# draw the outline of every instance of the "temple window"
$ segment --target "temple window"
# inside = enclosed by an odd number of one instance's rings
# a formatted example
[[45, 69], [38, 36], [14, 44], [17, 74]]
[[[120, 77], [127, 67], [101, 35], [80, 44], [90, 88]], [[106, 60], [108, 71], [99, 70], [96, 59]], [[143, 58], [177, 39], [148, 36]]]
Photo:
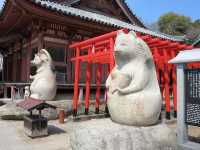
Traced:
[[47, 42], [45, 44], [45, 48], [47, 49], [51, 56], [53, 60], [54, 67], [55, 73], [56, 71], [56, 75], [57, 83], [60, 84], [66, 84], [67, 80], [67, 73], [66, 56], [66, 45], [61, 43], [57, 43]]
[[[38, 47], [34, 47], [33, 49], [32, 47], [31, 60], [33, 60], [35, 55], [38, 51]], [[31, 75], [35, 74], [36, 72], [36, 66], [31, 66], [31, 70], [30, 71]]]
[[65, 47], [53, 46], [54, 47], [50, 46], [52, 47], [47, 47], [47, 49], [52, 57], [53, 61], [58, 62], [65, 62]]

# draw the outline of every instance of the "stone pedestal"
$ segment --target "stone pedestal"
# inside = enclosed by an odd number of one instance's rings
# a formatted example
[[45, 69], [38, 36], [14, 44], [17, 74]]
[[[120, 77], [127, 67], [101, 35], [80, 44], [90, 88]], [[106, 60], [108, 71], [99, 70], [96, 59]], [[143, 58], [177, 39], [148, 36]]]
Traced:
[[71, 132], [70, 137], [71, 149], [76, 150], [176, 150], [177, 148], [176, 135], [174, 131], [163, 124], [156, 125], [147, 127], [139, 127], [129, 126], [117, 124], [113, 122], [109, 119], [96, 119], [88, 121], [82, 122], [75, 124]]
[[33, 115], [31, 116], [25, 116], [24, 119], [24, 128], [25, 132], [28, 136], [33, 138], [36, 137], [44, 136], [48, 135], [48, 122], [47, 118], [37, 115]]

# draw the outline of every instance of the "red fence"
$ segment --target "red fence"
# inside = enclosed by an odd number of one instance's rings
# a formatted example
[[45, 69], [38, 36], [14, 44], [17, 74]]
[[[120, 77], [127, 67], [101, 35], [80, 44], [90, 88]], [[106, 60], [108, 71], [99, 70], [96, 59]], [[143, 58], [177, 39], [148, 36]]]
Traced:
[[[117, 33], [117, 31], [113, 32], [109, 33], [77, 43], [70, 45], [70, 49], [75, 49], [76, 55], [72, 60], [75, 64], [75, 74], [74, 89], [73, 108], [74, 116], [78, 115], [77, 114], [78, 102], [78, 94], [79, 86], [78, 88], [79, 78], [79, 74], [80, 66], [81, 62], [87, 62], [86, 76], [86, 80], [85, 107], [85, 114], [88, 114], [89, 110], [90, 85], [91, 75], [91, 64], [98, 64], [96, 76], [96, 113], [100, 112], [99, 111], [100, 91], [100, 82], [102, 74], [102, 67], [101, 69], [102, 64], [109, 64], [108, 75], [110, 71], [114, 66], [114, 58], [113, 56], [114, 44]], [[176, 72], [175, 68], [172, 64], [168, 64], [169, 60], [176, 56], [176, 55], [180, 50], [189, 49], [193, 47], [185, 44], [163, 39], [140, 33], [136, 34], [145, 41], [151, 49], [156, 67], [157, 76], [159, 83], [162, 95], [164, 99], [165, 104], [166, 118], [170, 120], [170, 109], [171, 111], [170, 99], [173, 98], [173, 103], [174, 115], [176, 118], [176, 110], [177, 112], [176, 105]], [[123, 31], [127, 33], [129, 31], [123, 28]], [[85, 55], [80, 55], [82, 51]], [[191, 65], [194, 66], [196, 65]]]

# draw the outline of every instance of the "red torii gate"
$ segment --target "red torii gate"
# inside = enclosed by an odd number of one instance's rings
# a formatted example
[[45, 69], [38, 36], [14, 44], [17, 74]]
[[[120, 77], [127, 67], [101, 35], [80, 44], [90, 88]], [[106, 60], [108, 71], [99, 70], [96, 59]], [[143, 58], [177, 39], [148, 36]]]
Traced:
[[[86, 83], [85, 106], [85, 114], [88, 114], [89, 108], [90, 85], [91, 75], [91, 64], [94, 63], [98, 64], [96, 76], [96, 113], [99, 113], [100, 89], [101, 80], [102, 68], [101, 69], [102, 64], [108, 64], [109, 68], [107, 74], [111, 71], [115, 64], [113, 55], [114, 45], [115, 39], [118, 31], [115, 31], [93, 38], [77, 43], [70, 45], [70, 49], [75, 49], [76, 53], [75, 57], [71, 59], [75, 64], [75, 77], [74, 86], [73, 109], [73, 115], [76, 116], [77, 114], [78, 98], [79, 78], [80, 62], [87, 62], [86, 77]], [[176, 71], [174, 65], [167, 63], [171, 58], [175, 57], [177, 53], [181, 50], [186, 49], [192, 49], [192, 46], [181, 43], [155, 37], [148, 35], [142, 33], [136, 32], [137, 36], [143, 39], [147, 43], [150, 48], [153, 55], [157, 73], [157, 76], [162, 94], [165, 99], [166, 118], [170, 120], [170, 80], [172, 83], [173, 102], [174, 106], [174, 115], [176, 118], [176, 110], [177, 112], [176, 105]], [[189, 67], [198, 67], [199, 65], [194, 64]], [[128, 31], [127, 29], [122, 29], [126, 34]], [[81, 56], [81, 51], [85, 52], [87, 53]]]

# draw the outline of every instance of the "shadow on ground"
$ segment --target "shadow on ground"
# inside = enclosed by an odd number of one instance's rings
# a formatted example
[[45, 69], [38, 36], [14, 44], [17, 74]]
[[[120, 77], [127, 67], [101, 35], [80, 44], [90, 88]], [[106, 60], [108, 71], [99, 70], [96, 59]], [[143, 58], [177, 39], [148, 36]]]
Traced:
[[200, 137], [197, 137], [189, 136], [189, 140], [193, 142], [200, 143]]
[[66, 133], [66, 131], [53, 125], [48, 125], [48, 131], [49, 135], [61, 134]]
[[0, 106], [4, 105], [5, 103], [2, 101], [0, 101]]

